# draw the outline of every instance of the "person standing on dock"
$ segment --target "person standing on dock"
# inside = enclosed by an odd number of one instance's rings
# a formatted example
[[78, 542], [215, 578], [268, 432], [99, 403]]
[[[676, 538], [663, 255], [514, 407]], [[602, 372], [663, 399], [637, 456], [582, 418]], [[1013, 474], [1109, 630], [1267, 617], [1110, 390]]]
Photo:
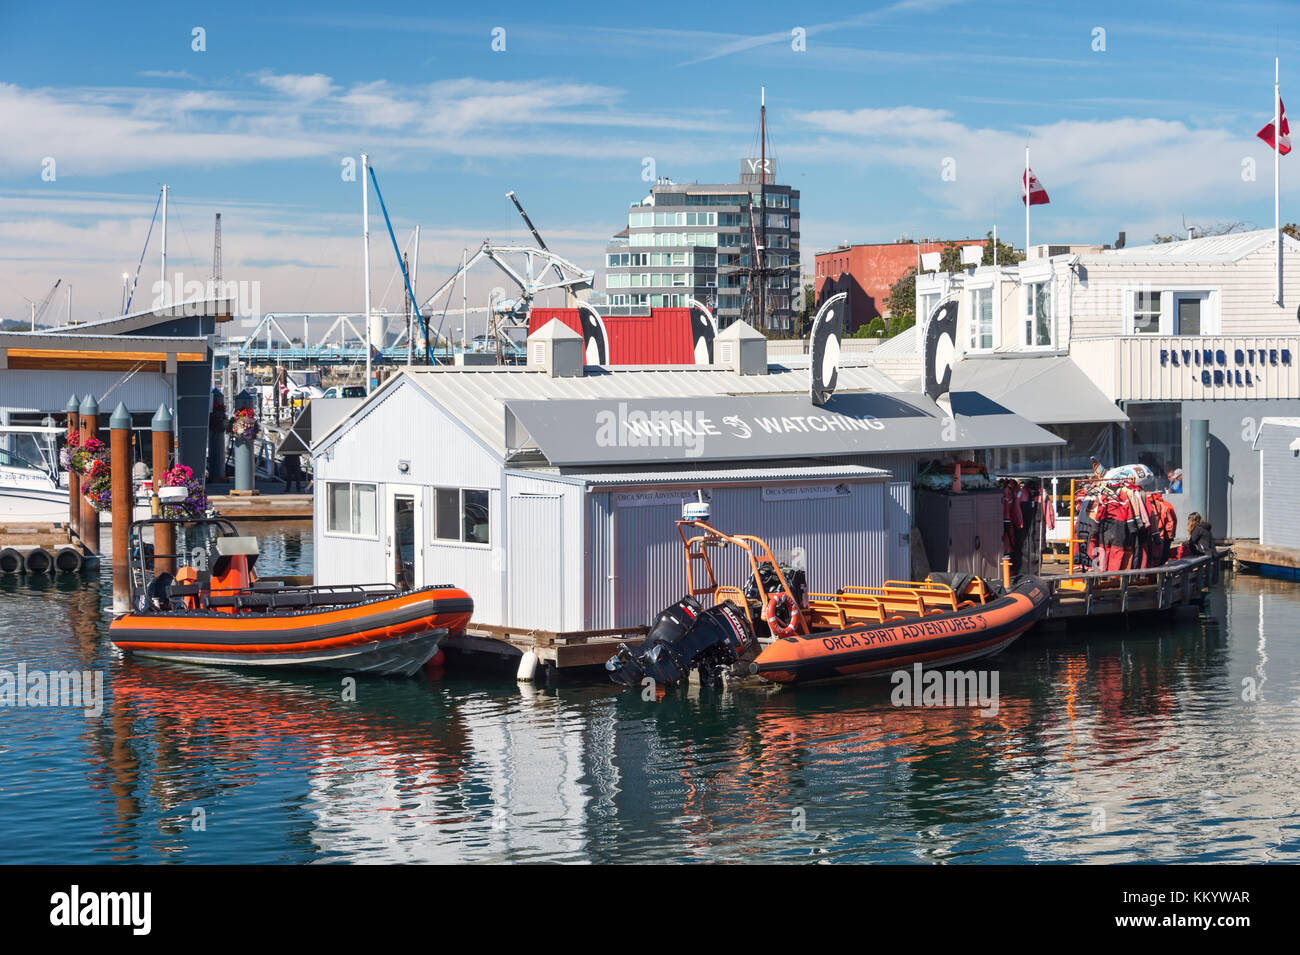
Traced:
[[303, 493], [305, 481], [305, 475], [301, 465], [300, 455], [295, 453], [286, 453], [283, 457], [283, 469], [286, 493]]

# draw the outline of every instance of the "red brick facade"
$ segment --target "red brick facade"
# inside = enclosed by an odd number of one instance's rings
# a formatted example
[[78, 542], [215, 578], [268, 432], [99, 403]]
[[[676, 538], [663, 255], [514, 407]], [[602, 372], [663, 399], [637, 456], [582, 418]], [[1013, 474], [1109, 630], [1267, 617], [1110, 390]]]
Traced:
[[[891, 286], [912, 268], [918, 266], [920, 254], [942, 251], [946, 242], [899, 242], [887, 244], [855, 245], [815, 255], [814, 289], [819, 306], [828, 296], [842, 291], [849, 293], [849, 316], [852, 331], [878, 316], [887, 317], [887, 299]], [[953, 240], [957, 246], [986, 243], [984, 239]]]

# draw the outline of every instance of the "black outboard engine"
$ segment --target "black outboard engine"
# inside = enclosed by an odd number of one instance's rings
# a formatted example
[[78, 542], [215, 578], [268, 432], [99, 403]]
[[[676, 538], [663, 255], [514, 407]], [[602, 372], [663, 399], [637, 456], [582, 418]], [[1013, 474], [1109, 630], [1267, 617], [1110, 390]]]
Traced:
[[701, 682], [710, 685], [719, 681], [723, 672], [738, 660], [754, 644], [754, 638], [740, 610], [728, 601], [704, 610], [694, 598], [688, 596], [660, 612], [641, 646], [634, 649], [622, 644], [605, 666], [613, 682], [629, 686], [639, 685], [646, 676], [666, 686], [685, 681], [693, 668], [699, 671]]

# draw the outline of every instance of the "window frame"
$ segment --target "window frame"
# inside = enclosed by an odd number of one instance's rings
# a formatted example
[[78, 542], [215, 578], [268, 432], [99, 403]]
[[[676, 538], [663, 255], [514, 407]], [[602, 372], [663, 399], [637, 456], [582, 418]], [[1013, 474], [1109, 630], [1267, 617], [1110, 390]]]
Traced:
[[[443, 485], [431, 486], [430, 544], [440, 546], [457, 546], [485, 550], [491, 549], [492, 536], [491, 517], [493, 509], [491, 489], [479, 487], [458, 487]], [[488, 541], [484, 542], [465, 540], [465, 496], [467, 492], [478, 492], [487, 495]], [[438, 522], [439, 507], [437, 494], [441, 491], [457, 493], [457, 525], [460, 535], [459, 539], [446, 538], [439, 535]]]
[[[1026, 350], [1039, 351], [1056, 351], [1058, 339], [1058, 323], [1056, 295], [1056, 283], [1050, 274], [1039, 278], [1027, 278], [1022, 283], [1021, 308], [1021, 347]], [[1036, 302], [1035, 287], [1047, 285], [1047, 306], [1049, 313], [1049, 340], [1046, 344], [1036, 342], [1038, 316], [1034, 308]]]
[[[325, 523], [325, 535], [351, 539], [376, 541], [380, 539], [379, 518], [379, 482], [369, 481], [335, 480], [327, 479], [325, 497], [326, 518]], [[357, 500], [355, 491], [356, 487], [368, 487], [373, 489], [373, 497], [374, 513], [373, 518], [374, 534], [361, 533], [352, 529], [352, 519], [356, 509]], [[333, 505], [332, 488], [345, 484], [348, 488], [348, 503], [347, 510], [349, 530], [338, 530], [333, 528], [332, 515]]]
[[[997, 283], [991, 279], [983, 282], [965, 284], [964, 293], [967, 298], [967, 320], [966, 353], [991, 353], [999, 347], [1000, 339], [999, 329], [1000, 321], [1000, 297]], [[990, 300], [990, 344], [986, 346], [976, 344], [978, 321], [976, 309], [976, 299], [980, 293], [988, 293]]]

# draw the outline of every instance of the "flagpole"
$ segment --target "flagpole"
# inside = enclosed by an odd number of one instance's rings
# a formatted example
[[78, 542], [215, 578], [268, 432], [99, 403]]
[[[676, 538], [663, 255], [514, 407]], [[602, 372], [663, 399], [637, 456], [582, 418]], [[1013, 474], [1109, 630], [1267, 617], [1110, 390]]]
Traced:
[[1279, 179], [1279, 166], [1281, 130], [1279, 72], [1279, 58], [1275, 57], [1274, 115], [1273, 126], [1274, 154], [1274, 189], [1275, 235], [1277, 251], [1276, 266], [1276, 281], [1275, 304], [1282, 306], [1283, 241], [1280, 224]]
[[1030, 247], [1030, 216], [1031, 194], [1029, 147], [1027, 142], [1025, 153], [1025, 173], [1023, 186], [1024, 190], [1025, 214], [1026, 226], [1025, 255], [1026, 261], [1029, 257]]

